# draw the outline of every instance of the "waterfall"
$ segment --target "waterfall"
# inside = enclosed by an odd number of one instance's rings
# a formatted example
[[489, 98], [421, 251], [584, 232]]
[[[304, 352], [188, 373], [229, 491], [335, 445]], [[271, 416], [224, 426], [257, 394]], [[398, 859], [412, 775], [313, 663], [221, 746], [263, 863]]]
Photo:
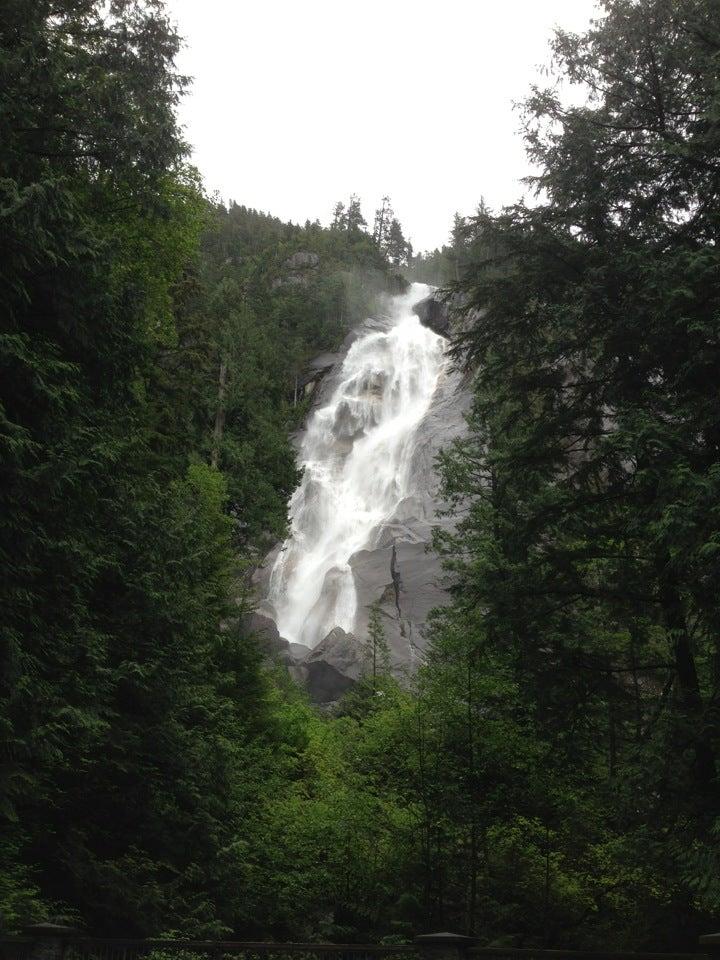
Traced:
[[387, 329], [364, 332], [350, 347], [329, 400], [311, 414], [298, 454], [303, 477], [290, 502], [291, 532], [273, 567], [270, 580], [270, 596], [280, 634], [287, 639], [313, 647], [337, 626], [351, 633], [355, 620], [358, 599], [349, 560], [357, 551], [373, 546], [383, 524], [392, 519], [403, 500], [413, 492], [414, 478], [410, 469], [415, 431], [428, 410], [445, 363], [443, 338], [422, 326], [410, 308], [430, 291], [425, 285], [413, 284], [408, 294], [393, 299]]

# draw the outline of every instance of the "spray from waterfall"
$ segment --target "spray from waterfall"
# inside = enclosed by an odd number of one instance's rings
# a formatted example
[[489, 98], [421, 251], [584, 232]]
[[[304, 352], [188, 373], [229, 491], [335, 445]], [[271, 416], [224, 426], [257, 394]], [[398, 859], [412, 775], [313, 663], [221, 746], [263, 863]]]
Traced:
[[290, 501], [291, 532], [272, 569], [269, 598], [275, 609], [279, 633], [288, 640], [314, 646], [336, 626], [352, 632], [358, 602], [349, 558], [358, 551], [373, 545], [384, 523], [392, 519], [402, 501], [413, 492], [414, 479], [410, 470], [415, 432], [428, 409], [445, 363], [442, 338], [420, 324], [411, 307], [430, 291], [425, 285], [413, 284], [408, 294], [393, 299], [388, 329], [368, 332], [353, 343], [343, 363], [337, 384], [327, 404], [313, 411], [301, 444], [298, 463], [304, 468], [303, 480]]

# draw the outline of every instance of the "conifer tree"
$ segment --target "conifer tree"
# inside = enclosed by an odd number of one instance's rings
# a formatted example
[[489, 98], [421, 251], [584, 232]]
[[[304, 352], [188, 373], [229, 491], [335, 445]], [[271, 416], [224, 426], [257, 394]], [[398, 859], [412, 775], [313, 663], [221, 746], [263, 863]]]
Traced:
[[[717, 849], [718, 747], [716, 644], [718, 567], [713, 559], [720, 530], [717, 512], [707, 508], [720, 497], [717, 324], [720, 295], [716, 231], [720, 216], [720, 191], [717, 62], [720, 34], [715, 4], [706, 0], [607, 0], [605, 14], [582, 36], [560, 32], [553, 46], [558, 67], [592, 94], [580, 107], [562, 104], [556, 90], [535, 90], [526, 105], [526, 137], [541, 202], [507, 208], [496, 217], [484, 208], [466, 223], [458, 289], [469, 309], [455, 348], [475, 377], [470, 432], [444, 459], [446, 490], [462, 511], [456, 535], [440, 538], [456, 577], [456, 601], [437, 648], [459, 634], [458, 670], [468, 654], [497, 681], [512, 678], [496, 708], [506, 719], [531, 711], [535, 745], [546, 756], [547, 804], [535, 793], [534, 814], [547, 832], [548, 857], [559, 851], [562, 799], [571, 793], [579, 807], [608, 811], [587, 835], [611, 853], [612, 871], [635, 869], [638, 876], [682, 876], [689, 889], [710, 891], [705, 906], [718, 902], [705, 857], [687, 850]], [[646, 843], [649, 822], [664, 833], [662, 847]], [[644, 919], [649, 928], [659, 905], [650, 897]], [[626, 937], [645, 941], [626, 916]]]
[[345, 217], [345, 225], [348, 232], [352, 234], [362, 232], [367, 225], [361, 210], [361, 204], [359, 198], [356, 194], [352, 194], [349, 201]]
[[345, 210], [345, 206], [342, 201], [338, 201], [334, 208], [333, 215], [333, 219], [331, 225], [332, 229], [339, 230], [344, 230], [347, 226], [347, 218]]
[[381, 677], [387, 676], [390, 670], [390, 655], [384, 627], [382, 620], [382, 613], [379, 601], [375, 600], [371, 606], [368, 627], [368, 637], [366, 643], [365, 656], [370, 672], [373, 693], [377, 690], [378, 682]]
[[393, 217], [393, 213], [389, 196], [383, 196], [381, 203], [381, 207], [376, 210], [373, 231], [373, 240], [380, 250], [384, 253], [387, 247], [390, 225]]
[[390, 224], [387, 236], [386, 249], [386, 253], [389, 260], [393, 265], [398, 266], [407, 263], [409, 254], [411, 249], [403, 234], [402, 228], [397, 218], [393, 217]]

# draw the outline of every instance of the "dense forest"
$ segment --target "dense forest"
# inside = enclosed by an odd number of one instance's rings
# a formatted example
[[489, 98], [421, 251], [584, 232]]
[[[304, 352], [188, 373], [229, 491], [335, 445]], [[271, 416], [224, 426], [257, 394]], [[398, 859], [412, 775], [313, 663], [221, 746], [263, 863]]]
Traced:
[[[596, 23], [583, 36], [558, 32], [551, 48], [555, 73], [585, 94], [573, 107], [556, 87], [532, 90], [522, 109], [526, 144], [535, 169], [533, 202], [456, 218], [447, 247], [416, 257], [385, 197], [368, 227], [356, 196], [336, 206], [331, 224], [292, 225], [250, 208], [207, 197], [178, 128], [175, 109], [188, 83], [174, 68], [180, 41], [159, 0], [5, 0], [0, 30], [0, 931], [16, 931], [33, 920], [65, 920], [99, 935], [401, 942], [423, 931], [452, 928], [491, 944], [691, 950], [720, 916], [720, 403], [720, 18], [717, 0], [605, 0]], [[439, 468], [458, 526], [435, 540], [453, 581], [452, 601], [434, 617], [430, 655], [411, 683], [398, 683], [385, 666], [381, 624], [371, 619], [366, 677], [330, 711], [319, 711], [243, 625], [253, 602], [247, 572], [287, 528], [287, 500], [299, 480], [290, 437], [308, 412], [301, 379], [309, 358], [336, 345], [408, 277], [443, 285], [454, 312], [452, 351], [474, 391], [467, 435], [445, 451]]]

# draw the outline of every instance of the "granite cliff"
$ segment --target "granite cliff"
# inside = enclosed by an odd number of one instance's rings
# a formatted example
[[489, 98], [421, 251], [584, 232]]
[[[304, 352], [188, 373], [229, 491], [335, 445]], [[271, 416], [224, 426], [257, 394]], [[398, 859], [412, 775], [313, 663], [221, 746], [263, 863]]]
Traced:
[[353, 331], [337, 354], [320, 356], [309, 368], [314, 403], [305, 428], [297, 438], [298, 460], [306, 468], [303, 482], [290, 505], [292, 528], [290, 539], [273, 550], [254, 576], [255, 589], [262, 599], [250, 624], [321, 704], [336, 700], [361, 674], [370, 607], [378, 601], [395, 675], [410, 675], [421, 662], [428, 642], [427, 623], [429, 612], [447, 599], [447, 581], [437, 556], [430, 548], [433, 527], [451, 522], [437, 514], [441, 504], [435, 459], [440, 450], [462, 432], [470, 395], [446, 354], [446, 341], [437, 332], [448, 329], [447, 308], [429, 289], [414, 284], [409, 294], [389, 301], [387, 314], [368, 320]]

